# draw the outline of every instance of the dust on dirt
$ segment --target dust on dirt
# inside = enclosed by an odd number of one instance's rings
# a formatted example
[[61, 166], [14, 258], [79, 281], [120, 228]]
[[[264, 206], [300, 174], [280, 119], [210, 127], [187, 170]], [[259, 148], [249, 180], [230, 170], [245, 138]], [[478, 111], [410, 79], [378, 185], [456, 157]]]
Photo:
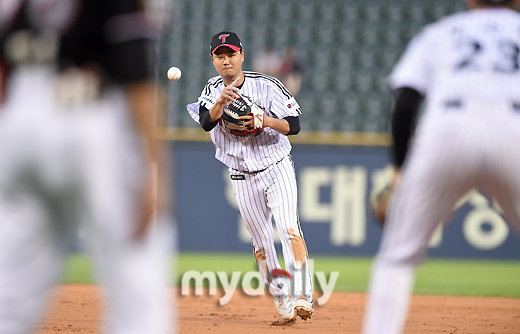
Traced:
[[[311, 319], [304, 321], [298, 318], [288, 326], [272, 325], [280, 321], [275, 309], [273, 301], [269, 295], [253, 297], [236, 292], [228, 304], [220, 307], [218, 300], [223, 296], [218, 293], [214, 296], [180, 296], [179, 290], [171, 288], [171, 294], [176, 300], [176, 311], [171, 313], [172, 326], [176, 326], [177, 332], [182, 334], [195, 333], [240, 333], [255, 334], [277, 332], [301, 334], [332, 333], [360, 333], [366, 297], [363, 293], [334, 292], [328, 302], [321, 306], [316, 305]], [[516, 334], [520, 333], [520, 299], [502, 298], [435, 296], [422, 296], [414, 295], [412, 299], [410, 312], [404, 333], [429, 333]], [[46, 315], [37, 325], [37, 334], [73, 333], [78, 334], [101, 334], [102, 322], [101, 318], [102, 304], [99, 288], [91, 285], [64, 285], [58, 287], [53, 296]], [[315, 300], [321, 296], [317, 293]]]

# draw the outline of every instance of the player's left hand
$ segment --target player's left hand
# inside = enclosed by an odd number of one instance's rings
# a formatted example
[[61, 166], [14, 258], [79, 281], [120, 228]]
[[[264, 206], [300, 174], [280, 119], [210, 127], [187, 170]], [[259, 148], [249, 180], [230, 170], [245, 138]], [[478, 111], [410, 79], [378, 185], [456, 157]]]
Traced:
[[223, 112], [221, 117], [222, 123], [229, 131], [238, 136], [246, 136], [255, 135], [261, 132], [264, 126], [264, 110], [244, 96], [240, 96], [235, 101], [226, 103], [223, 109]]
[[169, 199], [168, 176], [166, 165], [164, 161], [166, 157], [162, 156], [158, 161], [148, 161], [151, 170], [141, 189], [141, 193], [139, 213], [133, 235], [133, 239], [137, 241], [145, 237], [152, 224], [156, 214], [163, 212], [167, 208]]
[[384, 226], [386, 219], [388, 207], [392, 196], [395, 189], [400, 180], [400, 171], [397, 167], [394, 171], [392, 178], [388, 184], [374, 195], [373, 201], [371, 202], [373, 214], [377, 222], [382, 226]]
[[240, 116], [238, 119], [242, 120], [243, 122], [244, 127], [248, 130], [250, 130], [253, 128], [254, 120], [252, 114], [246, 114], [248, 115]]
[[154, 199], [154, 193], [152, 184], [151, 182], [144, 186], [142, 190], [140, 201], [140, 209], [138, 218], [136, 224], [136, 226], [133, 232], [133, 236], [134, 240], [138, 240], [142, 239], [147, 232], [152, 221], [156, 206]]
[[246, 128], [247, 129], [251, 131], [252, 130], [260, 129], [264, 128], [264, 118], [265, 114], [263, 109], [253, 103], [250, 104], [251, 110], [247, 115], [246, 115], [239, 117], [244, 123], [243, 123]]

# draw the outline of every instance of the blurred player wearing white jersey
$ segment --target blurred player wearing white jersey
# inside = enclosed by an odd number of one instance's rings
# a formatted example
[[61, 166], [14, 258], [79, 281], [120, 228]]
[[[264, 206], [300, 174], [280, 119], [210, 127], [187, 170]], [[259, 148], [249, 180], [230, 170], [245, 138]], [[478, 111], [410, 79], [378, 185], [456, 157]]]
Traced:
[[[103, 333], [169, 333], [172, 318], [168, 290], [169, 229], [165, 221], [166, 206], [157, 204], [165, 199], [162, 187], [159, 195], [151, 171], [155, 168], [159, 182], [164, 182], [165, 158], [161, 143], [154, 136], [154, 120], [156, 116], [155, 85], [152, 80], [149, 58], [150, 33], [138, 0], [99, 0], [77, 1], [16, 0], [0, 1], [0, 74], [4, 82], [0, 109], [0, 334], [19, 334], [31, 332], [43, 310], [51, 288], [58, 280], [68, 249], [67, 237], [76, 236], [79, 226], [83, 228], [93, 256], [93, 262], [99, 282], [106, 288], [106, 309]], [[155, 210], [157, 216], [155, 228], [151, 228]]]
[[[520, 227], [520, 179], [517, 174], [520, 169], [520, 14], [513, 8], [518, 8], [519, 0], [466, 0], [469, 11], [451, 15], [427, 27], [414, 38], [389, 77], [389, 85], [396, 97], [392, 125], [395, 164], [400, 176], [389, 207], [381, 244], [373, 269], [364, 324], [364, 334], [400, 334], [404, 327], [411, 292], [414, 284], [415, 269], [424, 257], [428, 242], [437, 224], [449, 216], [459, 198], [474, 187], [494, 197], [498, 202], [511, 226], [518, 231]], [[418, 125], [414, 139], [407, 154], [413, 121], [422, 97], [426, 98], [426, 107]]]
[[[292, 319], [295, 313], [305, 320], [311, 317], [313, 310], [313, 303], [310, 268], [307, 251], [299, 221], [297, 209], [297, 189], [294, 167], [290, 155], [291, 146], [287, 136], [297, 134], [300, 130], [298, 117], [301, 113], [300, 107], [294, 98], [278, 79], [260, 73], [243, 71], [244, 52], [238, 36], [232, 32], [222, 32], [213, 36], [210, 47], [212, 63], [220, 75], [209, 80], [200, 97], [197, 104], [187, 105], [190, 114], [206, 131], [210, 131], [211, 138], [216, 148], [216, 158], [229, 167], [230, 176], [239, 208], [252, 239], [252, 244], [259, 271], [266, 286], [274, 297], [276, 309], [283, 319]], [[248, 98], [264, 110], [255, 116], [264, 121], [254, 120], [252, 115], [241, 116], [240, 121], [253, 131], [238, 132], [227, 127], [228, 123], [222, 120], [224, 108], [240, 96]], [[280, 267], [275, 250], [273, 228], [271, 220], [273, 215], [282, 243], [285, 266], [292, 276], [290, 292], [286, 277], [271, 277], [272, 270]]]

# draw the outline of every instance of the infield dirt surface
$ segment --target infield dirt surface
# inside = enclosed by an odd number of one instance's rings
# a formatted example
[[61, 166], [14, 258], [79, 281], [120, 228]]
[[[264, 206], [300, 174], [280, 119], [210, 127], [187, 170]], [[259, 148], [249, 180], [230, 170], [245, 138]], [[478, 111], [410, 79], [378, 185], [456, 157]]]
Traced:
[[[216, 296], [180, 296], [177, 289], [172, 288], [171, 293], [176, 298], [177, 308], [177, 321], [172, 314], [172, 320], [177, 326], [177, 332], [182, 334], [195, 333], [245, 333], [249, 334], [266, 333], [353, 333], [360, 333], [366, 295], [361, 293], [334, 292], [328, 302], [322, 306], [316, 306], [312, 318], [306, 322], [300, 319], [289, 326], [273, 326], [278, 319], [271, 296], [250, 297], [237, 292], [226, 306], [218, 306], [218, 299], [223, 295], [219, 291]], [[422, 296], [415, 295], [412, 299], [411, 309], [406, 326], [405, 333], [427, 333], [516, 334], [520, 333], [520, 299], [472, 297]], [[62, 285], [57, 288], [48, 307], [48, 313], [37, 325], [37, 334], [64, 333], [101, 333], [101, 324], [100, 315], [102, 302], [99, 289], [92, 285]]]

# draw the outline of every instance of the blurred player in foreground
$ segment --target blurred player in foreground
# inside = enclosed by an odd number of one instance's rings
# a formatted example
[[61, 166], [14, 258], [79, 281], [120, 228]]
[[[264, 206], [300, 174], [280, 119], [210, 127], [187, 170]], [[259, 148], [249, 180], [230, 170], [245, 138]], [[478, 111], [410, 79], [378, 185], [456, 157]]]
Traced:
[[[242, 71], [244, 52], [239, 38], [234, 32], [222, 32], [213, 36], [210, 47], [211, 59], [215, 68], [220, 75], [209, 79], [197, 103], [188, 105], [188, 110], [193, 119], [209, 132], [216, 149], [216, 158], [229, 167], [231, 181], [240, 211], [251, 237], [255, 257], [264, 283], [274, 298], [276, 308], [282, 319], [291, 320], [295, 312], [306, 321], [313, 313], [313, 302], [310, 269], [307, 250], [299, 222], [297, 208], [297, 189], [294, 166], [290, 156], [291, 146], [287, 136], [297, 134], [300, 129], [299, 123], [300, 107], [294, 98], [278, 79], [256, 72]], [[281, 268], [277, 258], [273, 235], [272, 216], [275, 220], [282, 244], [285, 267], [292, 276], [291, 292], [286, 278], [271, 275], [273, 270]], [[238, 119], [233, 119], [228, 112], [238, 106], [235, 111], [248, 110]]]
[[149, 59], [150, 33], [137, 0], [48, 1], [31, 0], [0, 2], [0, 58], [2, 62], [3, 96], [0, 108], [0, 334], [31, 333], [43, 310], [51, 288], [58, 280], [66, 256], [67, 238], [76, 233], [79, 224], [85, 232], [99, 281], [106, 289], [106, 333], [167, 333], [171, 330], [170, 295], [168, 289], [169, 228], [167, 222], [166, 192], [165, 179], [165, 158], [161, 143], [154, 138], [154, 119], [157, 113]]
[[[391, 200], [379, 253], [376, 258], [369, 287], [369, 294], [364, 326], [364, 334], [402, 333], [407, 313], [410, 295], [414, 284], [415, 269], [424, 257], [428, 242], [436, 226], [450, 214], [457, 200], [475, 186], [496, 199], [513, 228], [520, 230], [520, 104], [520, 15], [512, 8], [518, 8], [519, 0], [467, 0], [468, 12], [454, 14], [428, 26], [413, 39], [389, 78], [389, 85], [396, 98], [392, 123], [396, 169], [400, 169], [400, 177]], [[416, 136], [406, 157], [413, 122], [420, 100], [426, 97], [426, 108], [418, 126]]]

